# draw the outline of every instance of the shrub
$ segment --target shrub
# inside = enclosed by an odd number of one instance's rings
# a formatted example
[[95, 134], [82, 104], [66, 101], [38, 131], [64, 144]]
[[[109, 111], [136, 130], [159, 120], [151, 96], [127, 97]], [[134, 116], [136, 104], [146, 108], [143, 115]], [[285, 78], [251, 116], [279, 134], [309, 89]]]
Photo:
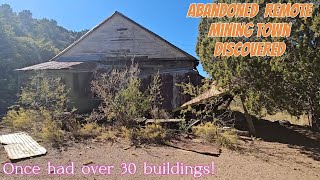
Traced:
[[161, 108], [164, 97], [163, 99], [161, 92], [161, 88], [162, 84], [159, 72], [157, 72], [152, 78], [152, 80], [148, 87], [147, 93], [148, 93], [147, 97], [149, 100], [151, 109], [150, 110], [150, 114], [152, 118], [157, 119], [166, 119], [170, 118], [170, 114], [168, 112]]
[[139, 129], [137, 132], [136, 138], [138, 139], [140, 143], [160, 143], [164, 142], [167, 136], [167, 132], [166, 131], [163, 127], [158, 124], [151, 124], [149, 125], [148, 125], [144, 128]]
[[32, 124], [34, 116], [34, 112], [31, 110], [27, 110], [23, 108], [19, 108], [18, 110], [10, 110], [8, 111], [6, 116], [3, 119], [3, 123], [7, 126], [13, 130], [19, 130], [28, 131], [32, 128]]
[[40, 135], [42, 139], [46, 142], [51, 143], [54, 145], [59, 146], [63, 143], [64, 139], [63, 140], [64, 135], [64, 131], [61, 130], [61, 124], [58, 123], [58, 122], [51, 120], [46, 120], [43, 125], [41, 130], [41, 134]]
[[218, 127], [212, 123], [208, 122], [207, 123], [196, 126], [195, 125], [192, 129], [195, 135], [196, 135], [210, 142], [214, 142], [214, 141], [218, 135]]
[[168, 119], [170, 118], [170, 114], [166, 111], [163, 109], [156, 107], [154, 109], [153, 107], [150, 111], [150, 115], [151, 113], [152, 118], [157, 119]]
[[68, 90], [65, 90], [65, 87], [61, 82], [60, 78], [52, 78], [46, 77], [42, 74], [38, 74], [31, 79], [30, 83], [23, 88], [18, 100], [17, 104], [11, 108], [3, 119], [4, 123], [13, 130], [19, 130], [26, 131], [40, 138], [46, 142], [50, 142], [55, 145], [60, 145], [63, 141], [63, 137], [65, 134], [62, 127], [71, 127], [74, 120], [75, 119], [65, 115], [68, 101], [67, 94]]
[[121, 126], [119, 129], [120, 133], [122, 137], [128, 140], [132, 140], [133, 134], [133, 129], [130, 129], [124, 126]]
[[156, 144], [164, 142], [167, 138], [167, 132], [163, 127], [158, 124], [150, 124], [146, 126], [138, 128], [128, 128], [124, 126], [121, 126], [119, 129], [120, 132], [123, 138], [124, 138], [131, 141], [134, 145], [137, 145], [145, 143], [150, 144]]
[[238, 142], [238, 137], [234, 129], [222, 129], [217, 126], [214, 123], [208, 122], [207, 123], [196, 126], [194, 126], [192, 130], [193, 130], [194, 134], [204, 139], [209, 142], [213, 143], [213, 142], [218, 144], [224, 147], [231, 148], [231, 149], [235, 148]]
[[122, 69], [113, 69], [110, 73], [106, 73], [97, 75], [93, 81], [91, 82], [92, 90], [97, 96], [101, 98], [102, 102], [99, 108], [101, 112], [103, 112], [105, 116], [108, 120], [114, 120], [118, 125], [131, 126], [134, 124], [134, 119], [144, 116], [150, 108], [150, 104], [149, 100], [145, 95], [140, 89], [141, 82], [138, 76], [140, 72], [137, 65], [131, 65], [129, 69], [128, 68]]
[[98, 124], [94, 123], [89, 123], [85, 124], [79, 129], [78, 136], [84, 138], [92, 138], [96, 137], [100, 135], [102, 131], [102, 129]]
[[217, 137], [217, 140], [218, 144], [219, 144], [224, 147], [227, 147], [232, 149], [236, 148], [236, 146], [238, 142], [238, 137], [235, 131], [233, 130], [227, 130], [223, 132]]
[[109, 129], [104, 129], [100, 134], [100, 135], [95, 138], [98, 140], [106, 140], [115, 141], [117, 137], [116, 131]]
[[119, 91], [115, 97], [114, 101], [115, 107], [118, 111], [114, 111], [117, 119], [121, 119], [123, 125], [131, 126], [132, 124], [129, 123], [134, 123], [133, 120], [140, 117], [143, 117], [149, 109], [149, 101], [139, 89], [140, 87], [140, 81], [138, 78], [134, 78], [129, 81], [129, 82], [128, 86], [124, 89]]
[[37, 109], [44, 108], [51, 111], [62, 112], [66, 110], [68, 101], [69, 101], [67, 94], [68, 94], [68, 90], [66, 90], [65, 85], [62, 83], [60, 78], [52, 78], [45, 75], [41, 73], [32, 77], [30, 82], [26, 86], [22, 88], [21, 94], [19, 96], [18, 105], [27, 108]]

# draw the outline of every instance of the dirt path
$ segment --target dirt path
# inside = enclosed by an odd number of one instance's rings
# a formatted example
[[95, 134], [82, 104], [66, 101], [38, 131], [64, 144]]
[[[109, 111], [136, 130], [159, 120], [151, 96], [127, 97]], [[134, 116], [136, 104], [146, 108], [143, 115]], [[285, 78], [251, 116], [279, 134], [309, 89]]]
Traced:
[[[247, 148], [243, 154], [241, 151], [231, 151], [223, 148], [220, 157], [214, 157], [176, 149], [168, 147], [153, 147], [131, 148], [125, 143], [114, 143], [116, 144], [94, 142], [86, 145], [82, 143], [76, 144], [69, 148], [61, 151], [49, 148], [47, 155], [14, 163], [16, 165], [36, 165], [40, 166], [42, 174], [30, 176], [20, 176], [4, 175], [2, 171], [0, 179], [194, 179], [193, 175], [147, 175], [143, 174], [143, 165], [145, 161], [149, 165], [161, 165], [166, 162], [176, 163], [181, 162], [187, 165], [202, 165], [214, 163], [214, 175], [204, 175], [199, 179], [291, 179], [320, 179], [320, 162], [317, 161], [305, 154], [301, 154], [297, 149], [290, 148], [286, 145], [278, 143], [259, 141], [257, 142], [242, 142]], [[93, 165], [113, 165], [114, 167], [110, 175], [82, 175], [80, 168], [85, 164]], [[70, 165], [70, 162], [74, 162], [75, 168], [74, 175], [47, 175], [47, 162], [57, 165]], [[124, 162], [136, 164], [137, 170], [136, 174], [119, 176], [121, 172], [120, 164]], [[1, 160], [5, 163], [6, 155], [3, 148], [1, 148]]]
[[[13, 163], [13, 165], [18, 166], [36, 165], [40, 167], [40, 174], [36, 175], [6, 175], [3, 171], [3, 166], [9, 161], [3, 147], [0, 147], [0, 156], [1, 168], [0, 179], [70, 179], [74, 180], [81, 179], [176, 179], [195, 179], [195, 176], [202, 176], [196, 179], [246, 179], [260, 179], [309, 180], [316, 180], [320, 179], [320, 132], [316, 132], [304, 127], [292, 125], [282, 125], [273, 122], [261, 120], [255, 123], [259, 138], [254, 140], [250, 138], [243, 138], [240, 142], [239, 149], [235, 151], [224, 149], [219, 157], [215, 157], [186, 151], [164, 146], [150, 146], [137, 148], [128, 146], [130, 144], [121, 140], [115, 143], [107, 142], [98, 142], [74, 143], [67, 148], [59, 150], [44, 145], [48, 152], [45, 156], [28, 159]], [[150, 168], [144, 174], [144, 162], [148, 167], [157, 166], [161, 166], [166, 168], [168, 161], [170, 168], [179, 162], [180, 170], [180, 175], [176, 175], [168, 174], [166, 170], [162, 171], [167, 175], [156, 175], [153, 173], [149, 174]], [[66, 169], [59, 169], [57, 165], [70, 166], [73, 161], [74, 165], [74, 175], [68, 175], [53, 175], [53, 169], [48, 173], [48, 161], [52, 165], [56, 165], [56, 173], [61, 172]], [[119, 175], [124, 171], [121, 167], [122, 163], [126, 163], [130, 170], [124, 175]], [[99, 166], [101, 173], [107, 173], [106, 175], [96, 174], [84, 175], [81, 169], [85, 165], [84, 172], [99, 173]], [[7, 172], [12, 172], [11, 164], [6, 164]], [[7, 134], [8, 131], [1, 127], [0, 134]], [[113, 165], [113, 169], [110, 167], [110, 174], [107, 172], [108, 168], [106, 165]], [[183, 172], [180, 169], [186, 168], [186, 166], [192, 166]], [[214, 164], [214, 170], [212, 167], [212, 161]], [[134, 171], [134, 163], [136, 167], [136, 171]], [[204, 166], [207, 166], [207, 172]], [[197, 169], [193, 168], [197, 165]]]

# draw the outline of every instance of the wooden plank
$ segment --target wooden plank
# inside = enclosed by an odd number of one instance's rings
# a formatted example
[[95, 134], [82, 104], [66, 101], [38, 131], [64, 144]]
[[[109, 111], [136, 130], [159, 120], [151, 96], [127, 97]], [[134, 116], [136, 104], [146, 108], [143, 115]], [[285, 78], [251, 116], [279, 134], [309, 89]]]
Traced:
[[185, 121], [185, 119], [147, 119], [145, 122], [145, 124], [156, 123], [177, 123]]
[[119, 13], [116, 13], [96, 27], [95, 27], [73, 44], [56, 56], [55, 60], [60, 61], [67, 61], [71, 58], [75, 57], [77, 60], [84, 61], [93, 61], [108, 60], [109, 57], [124, 57], [147, 56], [150, 58], [155, 58], [172, 59], [181, 58], [187, 60], [187, 59], [196, 61], [196, 59], [190, 55], [161, 38], [123, 15]]
[[176, 148], [184, 150], [198, 153], [206, 155], [214, 156], [218, 157], [219, 156], [221, 151], [220, 148], [219, 148], [212, 144], [208, 143], [200, 142], [196, 142], [192, 140], [183, 138], [182, 139], [176, 140], [171, 140], [171, 141], [166, 143], [166, 145]]

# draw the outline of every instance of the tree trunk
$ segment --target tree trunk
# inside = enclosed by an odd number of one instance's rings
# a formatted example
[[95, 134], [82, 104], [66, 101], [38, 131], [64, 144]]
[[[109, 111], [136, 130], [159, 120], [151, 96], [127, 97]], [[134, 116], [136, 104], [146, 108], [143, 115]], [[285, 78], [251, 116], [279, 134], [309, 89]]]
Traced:
[[320, 128], [320, 116], [319, 112], [318, 112], [312, 108], [309, 112], [309, 124], [311, 128], [315, 130], [319, 130]]
[[319, 103], [315, 101], [316, 99], [316, 97], [315, 96], [311, 96], [311, 97], [309, 101], [310, 104], [308, 117], [309, 121], [309, 125], [312, 129], [316, 130], [320, 130], [320, 109], [318, 104]]
[[249, 132], [252, 136], [256, 136], [256, 134], [253, 122], [251, 116], [248, 112], [246, 107], [245, 106], [244, 102], [245, 98], [244, 99], [243, 95], [240, 95], [240, 97], [243, 108], [245, 115], [246, 120], [248, 124]]

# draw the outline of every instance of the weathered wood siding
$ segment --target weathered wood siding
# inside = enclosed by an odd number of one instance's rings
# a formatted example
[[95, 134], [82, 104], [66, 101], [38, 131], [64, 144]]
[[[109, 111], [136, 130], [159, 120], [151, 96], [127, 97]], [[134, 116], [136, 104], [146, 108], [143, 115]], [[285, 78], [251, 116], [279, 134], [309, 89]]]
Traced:
[[164, 59], [186, 59], [190, 58], [184, 53], [174, 48], [164, 41], [148, 31], [119, 14], [116, 13], [105, 22], [101, 24], [99, 28], [95, 29], [94, 32], [89, 34], [74, 46], [55, 59], [61, 61], [105, 61], [129, 57], [137, 57], [142, 56], [151, 59], [157, 58]]
[[76, 107], [81, 112], [87, 112], [97, 105], [97, 99], [94, 99], [90, 90], [90, 82], [92, 79], [92, 74], [98, 72], [108, 72], [112, 69], [121, 67], [130, 66], [133, 61], [138, 64], [141, 71], [140, 77], [143, 81], [146, 87], [150, 82], [151, 76], [158, 72], [160, 73], [163, 85], [161, 90], [164, 98], [163, 106], [167, 109], [172, 109], [177, 107], [189, 100], [189, 97], [182, 95], [181, 89], [175, 85], [182, 82], [190, 82], [195, 85], [199, 85], [202, 78], [195, 69], [198, 64], [198, 60], [182, 50], [176, 47], [159, 36], [143, 27], [117, 11], [113, 15], [91, 30], [78, 40], [53, 58], [51, 62], [44, 63], [30, 67], [19, 69], [25, 71], [36, 71], [40, 70], [47, 71], [49, 75], [61, 77], [66, 85], [70, 90], [70, 107]]

